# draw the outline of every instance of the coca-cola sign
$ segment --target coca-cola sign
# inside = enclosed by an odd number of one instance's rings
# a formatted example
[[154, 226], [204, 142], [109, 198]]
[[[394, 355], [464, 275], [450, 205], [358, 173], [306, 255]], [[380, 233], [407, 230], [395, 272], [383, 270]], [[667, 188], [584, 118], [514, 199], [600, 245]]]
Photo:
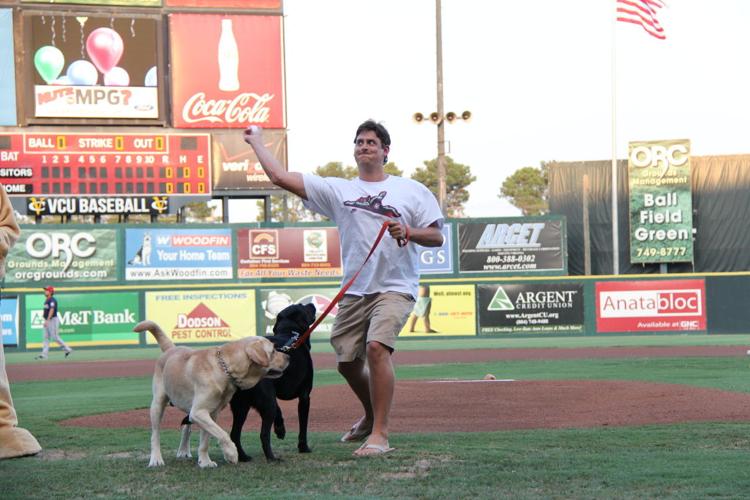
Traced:
[[268, 128], [285, 128], [285, 100], [283, 84], [282, 16], [240, 15], [215, 15], [174, 13], [169, 16], [173, 91], [172, 96], [173, 126], [185, 128], [245, 128], [252, 123]]

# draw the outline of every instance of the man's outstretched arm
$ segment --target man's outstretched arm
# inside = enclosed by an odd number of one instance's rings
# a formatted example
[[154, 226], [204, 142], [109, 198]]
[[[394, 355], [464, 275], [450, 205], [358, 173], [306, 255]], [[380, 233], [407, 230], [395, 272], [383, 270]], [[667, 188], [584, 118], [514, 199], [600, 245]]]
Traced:
[[262, 134], [262, 128], [254, 125], [249, 127], [244, 131], [243, 138], [253, 149], [263, 169], [273, 184], [282, 188], [307, 200], [302, 173], [297, 172], [287, 172], [279, 161], [273, 155], [263, 143]]

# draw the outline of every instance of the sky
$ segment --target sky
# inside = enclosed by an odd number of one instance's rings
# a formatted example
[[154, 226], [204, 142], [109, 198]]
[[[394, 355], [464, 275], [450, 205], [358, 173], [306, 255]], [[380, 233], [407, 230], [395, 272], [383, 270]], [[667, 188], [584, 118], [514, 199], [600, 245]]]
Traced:
[[[468, 165], [477, 180], [469, 186], [470, 198], [465, 207], [466, 217], [518, 216], [520, 212], [507, 201], [498, 197], [503, 180], [521, 167], [539, 167], [542, 161], [611, 160], [614, 140], [617, 158], [626, 158], [628, 141], [690, 139], [693, 156], [750, 153], [750, 64], [747, 56], [750, 45], [750, 0], [668, 0], [657, 16], [668, 37], [660, 41], [634, 25], [615, 22], [615, 0], [442, 0], [444, 111], [471, 111], [472, 119], [445, 125], [446, 153], [458, 163]], [[429, 122], [415, 123], [411, 117], [417, 112], [428, 114], [437, 110], [435, 0], [284, 0], [287, 115], [289, 170], [309, 173], [332, 160], [354, 166], [352, 142], [357, 125], [370, 117], [385, 124], [392, 136], [390, 158], [407, 176], [437, 155], [437, 127]]]

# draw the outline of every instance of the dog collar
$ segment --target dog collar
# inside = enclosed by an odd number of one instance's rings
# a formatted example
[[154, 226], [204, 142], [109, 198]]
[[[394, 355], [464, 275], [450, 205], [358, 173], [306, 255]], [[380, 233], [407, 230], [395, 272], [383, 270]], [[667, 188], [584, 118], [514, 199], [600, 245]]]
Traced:
[[231, 381], [238, 389], [242, 389], [242, 388], [238, 380], [231, 374], [225, 361], [222, 354], [220, 349], [217, 349], [216, 354], [218, 362], [220, 366]]

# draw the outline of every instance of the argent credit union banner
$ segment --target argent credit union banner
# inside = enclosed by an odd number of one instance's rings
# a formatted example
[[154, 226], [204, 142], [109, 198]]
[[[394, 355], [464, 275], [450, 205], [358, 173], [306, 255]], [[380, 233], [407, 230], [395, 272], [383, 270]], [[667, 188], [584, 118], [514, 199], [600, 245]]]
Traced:
[[666, 141], [634, 142], [629, 143], [628, 165], [630, 228], [630, 259], [632, 263], [650, 263], [693, 262], [691, 169], [689, 140], [664, 140]]

